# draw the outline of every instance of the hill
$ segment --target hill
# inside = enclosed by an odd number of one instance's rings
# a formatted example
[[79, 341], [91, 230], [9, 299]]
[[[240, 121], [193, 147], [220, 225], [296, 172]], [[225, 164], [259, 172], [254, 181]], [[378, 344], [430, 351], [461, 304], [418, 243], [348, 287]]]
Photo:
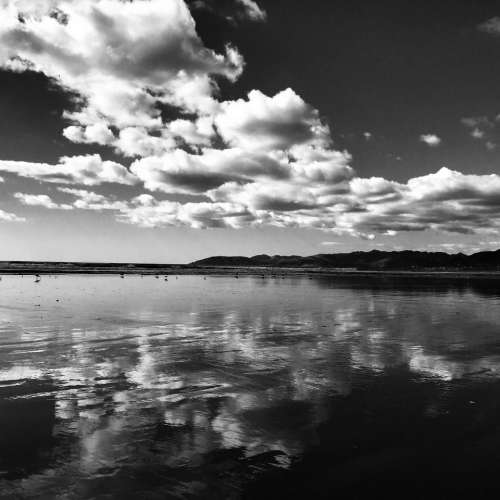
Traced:
[[479, 252], [474, 254], [468, 255], [462, 253], [454, 254], [449, 254], [442, 252], [398, 251], [385, 251], [374, 250], [367, 252], [360, 252], [325, 254], [319, 254], [305, 257], [301, 256], [257, 255], [252, 257], [236, 256], [215, 256], [193, 262], [189, 265], [200, 267], [282, 267], [305, 268], [323, 268], [369, 270], [500, 270], [500, 250]]

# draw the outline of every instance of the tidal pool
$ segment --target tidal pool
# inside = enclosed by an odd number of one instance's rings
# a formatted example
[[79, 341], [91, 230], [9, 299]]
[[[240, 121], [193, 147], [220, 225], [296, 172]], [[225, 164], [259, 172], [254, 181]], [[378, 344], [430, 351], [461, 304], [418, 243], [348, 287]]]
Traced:
[[150, 276], [45, 276], [36, 284], [33, 277], [4, 276], [0, 284], [0, 498], [47, 499], [344, 498], [388, 497], [409, 498], [448, 498], [462, 495], [487, 496], [500, 490], [497, 479], [500, 462], [500, 288], [497, 282], [446, 283], [433, 279], [267, 277], [169, 276], [167, 281]]

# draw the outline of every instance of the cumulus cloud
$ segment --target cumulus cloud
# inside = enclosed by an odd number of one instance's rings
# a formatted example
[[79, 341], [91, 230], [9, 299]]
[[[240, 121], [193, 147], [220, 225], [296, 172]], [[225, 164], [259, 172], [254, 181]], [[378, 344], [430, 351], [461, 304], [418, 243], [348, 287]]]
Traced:
[[238, 0], [239, 3], [245, 8], [247, 15], [251, 20], [256, 21], [265, 21], [267, 17], [266, 12], [260, 8], [256, 2], [252, 0]]
[[88, 210], [94, 210], [98, 211], [105, 210], [126, 210], [129, 205], [125, 202], [115, 200], [101, 194], [81, 189], [77, 189], [60, 187], [58, 190], [63, 193], [71, 195], [75, 198], [69, 206], [79, 209]]
[[25, 222], [26, 220], [25, 218], [17, 216], [18, 215], [2, 210], [0, 210], [0, 221], [7, 222]]
[[85, 143], [89, 144], [94, 143], [101, 145], [109, 145], [115, 143], [115, 136], [106, 123], [98, 122], [85, 127], [77, 126], [71, 126], [67, 127], [63, 130], [63, 134], [66, 138], [75, 143]]
[[285, 150], [297, 145], [312, 143], [325, 146], [330, 143], [330, 129], [320, 121], [318, 111], [309, 105], [290, 88], [270, 97], [257, 90], [249, 92], [247, 100], [228, 101], [221, 104], [221, 112], [215, 117], [215, 124], [223, 139], [233, 146], [251, 150]]
[[179, 119], [172, 121], [168, 124], [168, 129], [173, 136], [180, 139], [190, 146], [209, 146], [216, 135], [214, 127], [213, 118], [208, 116], [203, 116], [194, 121], [183, 119]]
[[[149, 194], [143, 194], [128, 200], [121, 200], [84, 190], [62, 187], [58, 188], [60, 192], [73, 196], [74, 200], [68, 204], [75, 208], [90, 210], [116, 210], [118, 220], [145, 227], [157, 227], [179, 225], [197, 228], [212, 228], [272, 225], [280, 227], [295, 227], [314, 228], [338, 234], [346, 234], [372, 240], [378, 233], [393, 236], [400, 232], [432, 230], [448, 233], [467, 234], [498, 234], [500, 227], [500, 175], [466, 175], [443, 167], [438, 172], [414, 178], [405, 183], [399, 183], [381, 178], [346, 178], [343, 182], [332, 185], [302, 183], [286, 178], [267, 179], [245, 183], [234, 181], [226, 182], [217, 188], [205, 192], [208, 201], [184, 203], [157, 199]], [[23, 194], [17, 197], [25, 203], [42, 205], [48, 208], [63, 208], [62, 204], [37, 196], [29, 197]]]
[[[317, 110], [289, 87], [271, 96], [254, 89], [241, 99], [219, 101], [217, 79], [236, 80], [244, 69], [244, 60], [236, 48], [228, 45], [220, 54], [204, 46], [196, 32], [196, 25], [184, 0], [0, 0], [0, 66], [11, 71], [38, 70], [77, 96], [73, 108], [65, 111], [64, 138], [75, 143], [107, 146], [124, 157], [123, 164], [104, 160], [97, 154], [61, 158], [56, 164], [0, 160], [0, 171], [59, 185], [55, 199], [46, 194], [15, 193], [18, 203], [55, 209], [110, 210], [120, 221], [147, 227], [178, 225], [199, 228], [258, 226], [304, 227], [372, 239], [378, 234], [393, 235], [401, 231], [434, 230], [455, 233], [484, 233], [500, 231], [500, 176], [465, 175], [447, 168], [400, 183], [379, 177], [361, 178], [352, 170], [350, 153], [336, 149], [329, 126]], [[461, 122], [477, 140], [484, 140], [487, 147], [496, 147], [491, 134], [494, 121], [485, 117], [467, 117]], [[146, 191], [127, 200], [81, 188], [109, 184], [133, 185]], [[266, 13], [252, 0], [234, 0], [251, 20], [263, 21]], [[419, 139], [430, 147], [437, 147], [442, 141], [436, 134], [423, 134]], [[189, 195], [189, 203], [156, 198], [160, 196]], [[175, 118], [166, 118], [165, 108], [175, 107]], [[0, 212], [0, 219], [17, 220], [15, 215]], [[364, 132], [363, 138], [371, 140], [371, 132]], [[216, 8], [216, 2], [200, 2]]]
[[144, 127], [127, 127], [119, 131], [119, 137], [112, 143], [117, 152], [129, 157], [141, 157], [158, 156], [166, 152], [176, 148], [176, 143], [168, 130], [164, 129], [160, 130], [157, 135], [151, 135]]
[[237, 182], [241, 184], [254, 181], [261, 177], [270, 178], [280, 178], [289, 176], [289, 170], [279, 160], [266, 155], [252, 154], [236, 148], [220, 150], [216, 149], [205, 149], [202, 154], [191, 154], [183, 150], [178, 149], [159, 157], [149, 157], [135, 161], [131, 166], [130, 171], [143, 181], [146, 189], [153, 191], [161, 191], [169, 193], [201, 194], [229, 182]]
[[466, 175], [443, 167], [436, 173], [411, 179], [405, 184], [393, 183], [389, 185], [376, 179], [372, 182], [383, 187], [383, 192], [386, 196], [392, 192], [394, 196], [381, 202], [377, 200], [367, 200], [361, 205], [362, 210], [353, 213], [345, 212], [339, 216], [339, 226], [362, 234], [384, 233], [390, 231], [418, 231], [430, 229], [446, 232], [468, 234], [495, 231], [499, 230], [500, 216], [498, 210], [500, 203], [500, 176], [495, 174], [487, 175]]
[[54, 202], [48, 195], [42, 194], [37, 195], [21, 193], [15, 193], [14, 197], [19, 200], [22, 204], [30, 206], [41, 206], [50, 209], [54, 209], [71, 210], [73, 207], [67, 204], [59, 204]]
[[187, 0], [188, 5], [193, 9], [198, 10], [205, 10], [217, 15], [224, 17], [228, 21], [233, 22], [236, 20], [247, 20], [259, 22], [264, 22], [267, 18], [267, 13], [260, 7], [256, 1], [252, 0]]
[[436, 147], [440, 145], [442, 141], [437, 135], [433, 134], [422, 134], [420, 137], [420, 141], [425, 143], [426, 144], [431, 147]]
[[159, 102], [187, 105], [204, 109], [213, 101], [212, 95], [215, 85], [209, 75], [217, 75], [233, 80], [239, 76], [243, 68], [243, 59], [235, 48], [228, 46], [223, 54], [219, 54], [205, 47], [196, 32], [194, 20], [183, 0], [146, 0], [127, 2], [119, 0], [40, 1], [33, 3], [4, 0], [1, 5], [0, 28], [0, 64], [11, 69], [35, 69], [51, 77], [61, 85], [77, 92], [81, 97], [81, 110], [66, 113], [66, 117], [84, 125], [93, 125], [100, 120], [120, 127], [131, 126], [161, 126]]
[[480, 139], [484, 138], [485, 132], [476, 127], [471, 132], [471, 136], [476, 139]]
[[103, 161], [98, 154], [90, 155], [67, 157], [62, 157], [57, 165], [29, 162], [0, 160], [0, 171], [16, 174], [21, 177], [31, 178], [44, 182], [66, 184], [98, 185], [104, 183], [109, 183], [126, 184], [131, 185], [136, 183], [137, 179], [123, 166], [117, 163], [110, 161]]
[[306, 189], [292, 189], [288, 183], [283, 186], [227, 184], [211, 193], [212, 198], [219, 202], [237, 200], [250, 208], [259, 223], [269, 223], [284, 227], [313, 227], [338, 233], [371, 238], [376, 234], [392, 235], [401, 231], [421, 231], [430, 229], [446, 232], [468, 234], [495, 231], [499, 229], [500, 215], [498, 211], [500, 204], [500, 175], [465, 175], [443, 167], [436, 173], [411, 179], [406, 183], [399, 183], [379, 178], [366, 179], [355, 177], [349, 181], [346, 188], [337, 192], [325, 191], [323, 185]]
[[129, 207], [121, 212], [120, 219], [126, 222], [144, 227], [185, 226], [199, 229], [204, 228], [240, 228], [252, 222], [253, 216], [242, 204], [197, 202], [182, 204], [178, 202], [166, 201], [158, 201], [149, 195], [142, 195], [132, 200]]

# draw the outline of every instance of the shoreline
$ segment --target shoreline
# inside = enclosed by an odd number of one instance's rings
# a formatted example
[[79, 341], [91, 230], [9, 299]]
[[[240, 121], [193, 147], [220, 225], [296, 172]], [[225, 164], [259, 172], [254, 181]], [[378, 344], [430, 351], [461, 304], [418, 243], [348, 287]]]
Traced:
[[165, 265], [148, 264], [144, 265], [118, 264], [93, 264], [39, 263], [27, 264], [15, 263], [17, 264], [0, 265], [0, 275], [80, 275], [142, 275], [146, 276], [165, 275], [187, 275], [236, 276], [286, 277], [291, 276], [353, 278], [412, 278], [457, 279], [464, 280], [477, 279], [500, 280], [500, 271], [477, 270], [364, 270], [325, 268], [261, 267], [215, 266]]

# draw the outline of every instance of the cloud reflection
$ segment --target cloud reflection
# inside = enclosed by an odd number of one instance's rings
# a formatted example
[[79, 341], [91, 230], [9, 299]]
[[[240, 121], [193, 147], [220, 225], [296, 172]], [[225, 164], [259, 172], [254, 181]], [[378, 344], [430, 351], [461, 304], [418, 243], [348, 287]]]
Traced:
[[[78, 476], [97, 483], [146, 464], [182, 470], [205, 467], [214, 452], [241, 449], [240, 461], [267, 452], [276, 453], [271, 466], [284, 466], [316, 440], [316, 429], [328, 416], [328, 406], [334, 398], [345, 398], [367, 377], [376, 377], [393, 369], [404, 370], [410, 377], [452, 384], [456, 381], [498, 378], [500, 371], [500, 348], [495, 339], [498, 316], [498, 296], [483, 297], [472, 290], [384, 290], [342, 285], [310, 280], [267, 280], [264, 288], [260, 278], [214, 278], [184, 277], [168, 287], [154, 280], [127, 279], [120, 295], [112, 278], [70, 278], [58, 280], [58, 294], [69, 298], [64, 308], [43, 307], [46, 328], [38, 330], [35, 338], [45, 346], [43, 353], [34, 354], [25, 348], [35, 340], [27, 332], [40, 321], [39, 312], [31, 314], [14, 309], [2, 310], [0, 349], [7, 362], [0, 372], [0, 385], [25, 384], [34, 379], [49, 380], [54, 388], [48, 393], [9, 393], [9, 399], [54, 397], [55, 411], [54, 437], [62, 438], [52, 451], [53, 463], [41, 471], [48, 492], [68, 467]], [[28, 496], [40, 487], [39, 477], [27, 476], [22, 483], [9, 482], [9, 487]], [[14, 291], [24, 290], [27, 305], [31, 300], [28, 280], [11, 278]], [[192, 487], [191, 480], [178, 479], [181, 492]], [[46, 298], [56, 291], [44, 279]], [[122, 310], [120, 323], [112, 319]]]

